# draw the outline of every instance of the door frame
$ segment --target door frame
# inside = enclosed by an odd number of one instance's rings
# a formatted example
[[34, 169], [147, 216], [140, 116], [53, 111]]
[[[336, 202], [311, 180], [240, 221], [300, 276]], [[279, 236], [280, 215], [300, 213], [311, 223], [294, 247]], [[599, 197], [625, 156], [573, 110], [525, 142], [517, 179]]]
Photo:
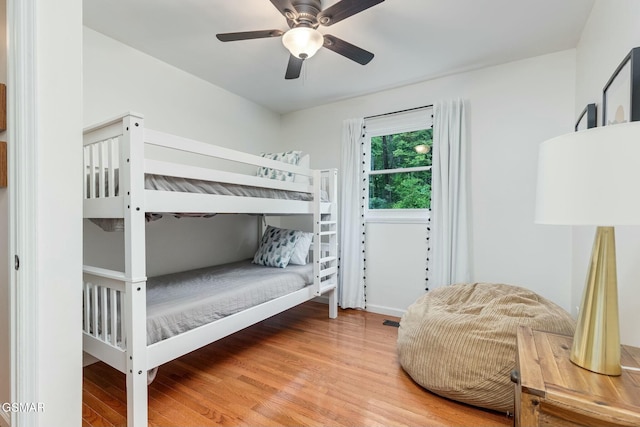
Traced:
[[[11, 402], [39, 403], [38, 394], [39, 321], [38, 310], [38, 229], [37, 212], [39, 196], [36, 175], [38, 169], [37, 140], [38, 119], [37, 114], [37, 41], [36, 36], [37, 0], [7, 0], [7, 119], [9, 186], [9, 266], [11, 389]], [[38, 413], [11, 412], [10, 425], [30, 427], [38, 425]], [[19, 260], [19, 267], [16, 261], [16, 255]]]

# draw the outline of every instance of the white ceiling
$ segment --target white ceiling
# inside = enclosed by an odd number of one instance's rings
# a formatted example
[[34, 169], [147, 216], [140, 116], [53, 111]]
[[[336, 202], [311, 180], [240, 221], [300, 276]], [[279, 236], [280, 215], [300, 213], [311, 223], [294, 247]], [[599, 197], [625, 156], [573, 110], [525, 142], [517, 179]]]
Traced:
[[[287, 30], [286, 21], [269, 0], [83, 0], [84, 24], [89, 27], [216, 85], [278, 112], [284, 113], [450, 74], [558, 51], [575, 47], [595, 0], [388, 0], [332, 26], [319, 28], [323, 34], [331, 34], [374, 53], [375, 57], [368, 65], [362, 66], [326, 49], [322, 49], [313, 57], [306, 61], [299, 80], [284, 80], [289, 55], [279, 38], [252, 40], [222, 43], [215, 38], [215, 33], [271, 29]], [[323, 0], [324, 9], [338, 0]]]

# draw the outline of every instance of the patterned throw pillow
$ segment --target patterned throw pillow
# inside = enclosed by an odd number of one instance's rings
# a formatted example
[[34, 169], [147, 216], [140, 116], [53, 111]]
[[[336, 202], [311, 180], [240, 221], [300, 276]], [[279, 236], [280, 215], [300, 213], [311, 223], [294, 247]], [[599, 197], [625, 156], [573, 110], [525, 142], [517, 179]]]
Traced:
[[283, 268], [287, 266], [289, 262], [296, 244], [302, 232], [294, 230], [281, 229], [272, 226], [268, 226], [260, 242], [259, 247], [253, 258], [253, 263], [259, 265]]
[[[293, 182], [295, 175], [294, 173], [283, 171], [276, 169], [264, 167], [258, 167], [257, 176], [265, 178], [275, 179], [276, 180]], [[261, 157], [295, 165], [298, 165], [300, 159], [301, 151], [288, 151], [281, 153], [261, 153]]]

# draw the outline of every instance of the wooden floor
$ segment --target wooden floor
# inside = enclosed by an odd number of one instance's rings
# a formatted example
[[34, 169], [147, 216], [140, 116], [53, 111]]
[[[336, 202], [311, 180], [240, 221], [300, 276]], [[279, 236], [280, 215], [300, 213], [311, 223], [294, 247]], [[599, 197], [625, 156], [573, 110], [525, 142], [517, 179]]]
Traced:
[[[513, 422], [506, 415], [485, 411], [441, 398], [423, 389], [412, 381], [400, 367], [396, 355], [397, 328], [382, 325], [384, 319], [399, 320], [392, 317], [352, 310], [340, 310], [338, 319], [328, 319], [327, 305], [309, 302], [161, 366], [155, 381], [149, 387], [149, 424], [155, 426], [482, 426], [510, 426]], [[84, 368], [83, 403], [83, 426], [126, 426], [125, 375], [100, 362]]]

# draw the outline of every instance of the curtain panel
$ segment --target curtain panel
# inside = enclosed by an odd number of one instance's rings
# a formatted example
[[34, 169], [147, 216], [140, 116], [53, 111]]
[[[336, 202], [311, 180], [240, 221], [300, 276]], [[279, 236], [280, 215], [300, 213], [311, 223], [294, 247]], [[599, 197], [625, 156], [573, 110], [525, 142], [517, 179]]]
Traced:
[[365, 308], [365, 258], [364, 254], [365, 240], [364, 208], [362, 194], [367, 190], [362, 188], [363, 179], [362, 160], [363, 128], [364, 120], [361, 118], [345, 120], [343, 125], [340, 169], [341, 173], [341, 184], [339, 238], [340, 264], [339, 285], [338, 293], [339, 303], [342, 308]]
[[429, 234], [428, 267], [428, 284], [431, 289], [451, 284], [467, 282], [471, 280], [471, 250], [470, 245], [471, 229], [469, 209], [469, 154], [464, 103], [461, 99], [437, 102], [434, 106], [432, 186], [431, 217]]

